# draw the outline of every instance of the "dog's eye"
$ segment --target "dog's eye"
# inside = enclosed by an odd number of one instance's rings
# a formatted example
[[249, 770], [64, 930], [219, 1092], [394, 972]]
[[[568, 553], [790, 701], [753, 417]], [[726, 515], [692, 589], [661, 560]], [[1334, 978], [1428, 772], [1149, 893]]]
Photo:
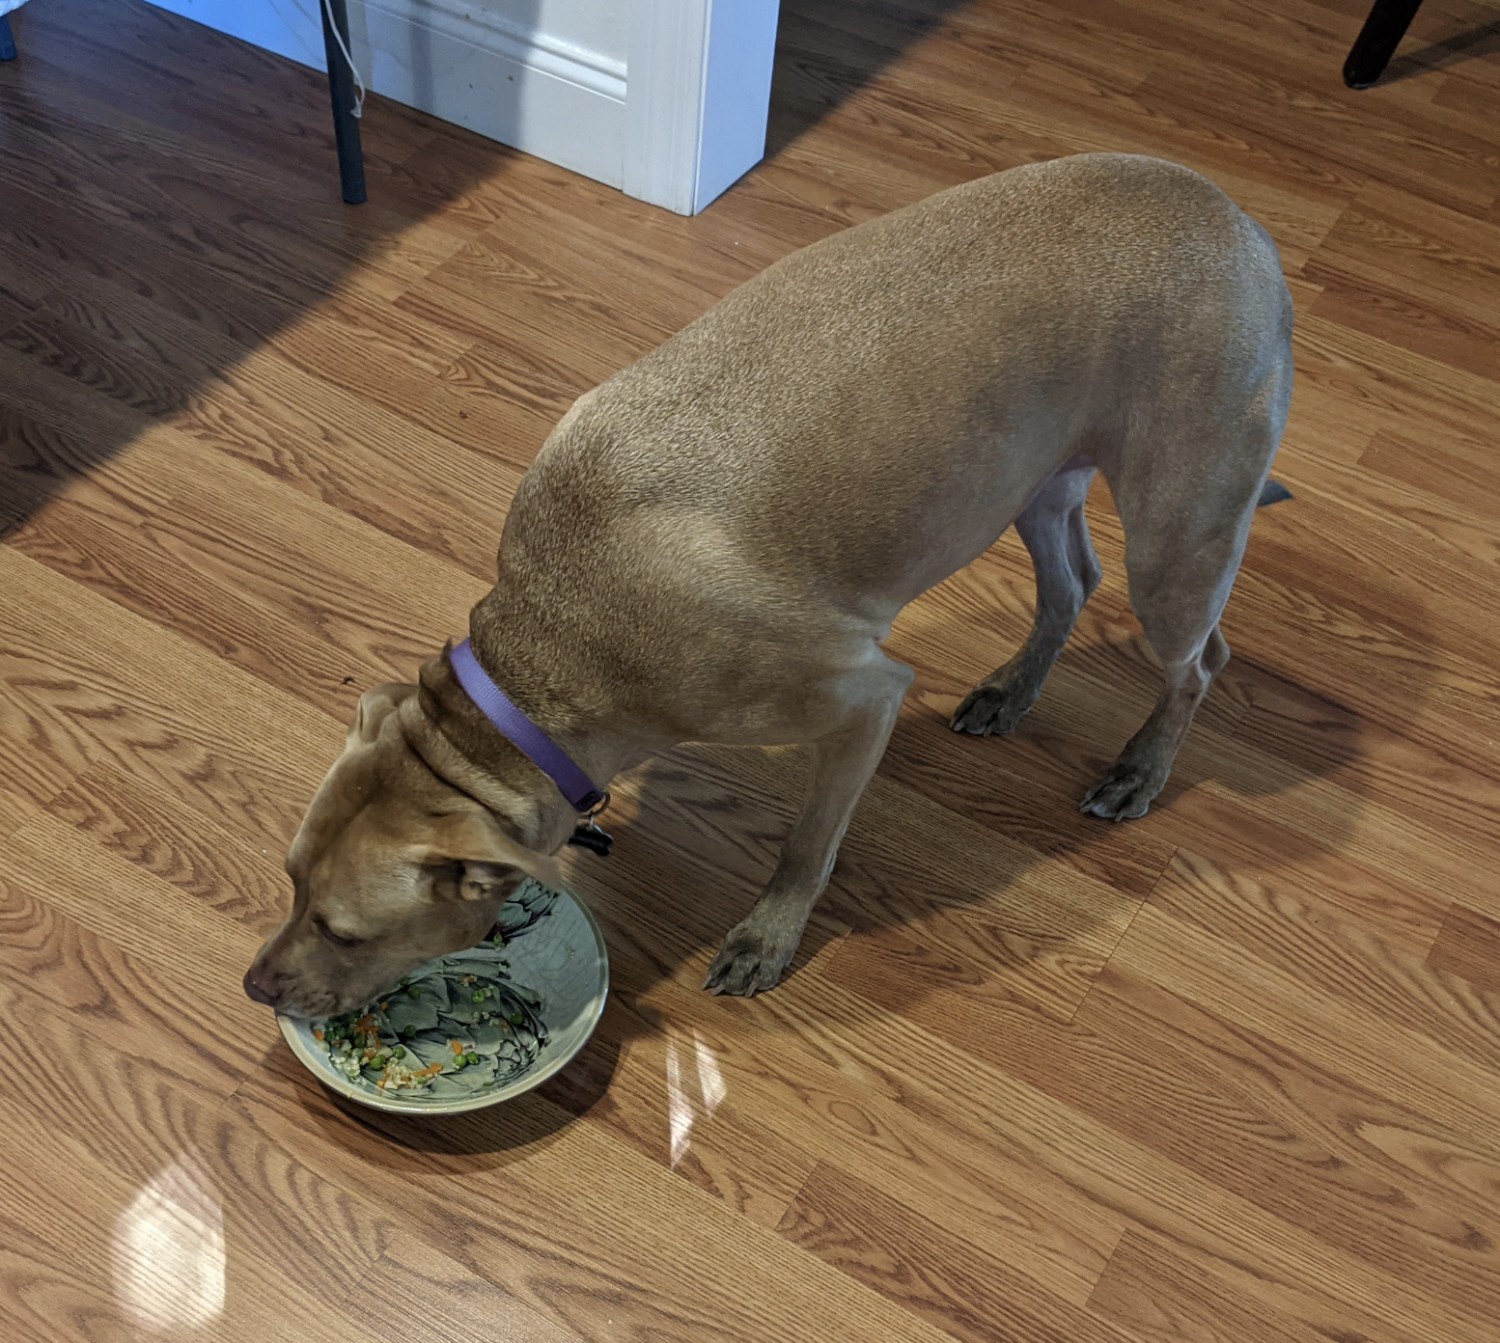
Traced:
[[344, 936], [335, 932], [320, 918], [315, 918], [314, 923], [320, 935], [332, 945], [342, 948], [348, 948], [359, 944], [361, 938]]

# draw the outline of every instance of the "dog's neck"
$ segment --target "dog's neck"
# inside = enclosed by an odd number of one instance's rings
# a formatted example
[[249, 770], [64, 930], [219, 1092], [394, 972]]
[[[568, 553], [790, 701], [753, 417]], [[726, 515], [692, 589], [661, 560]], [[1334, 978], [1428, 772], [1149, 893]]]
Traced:
[[[436, 773], [505, 820], [525, 845], [541, 853], [556, 853], [581, 820], [552, 779], [496, 728], [462, 688], [445, 653], [423, 667], [413, 713], [402, 722], [412, 743]], [[539, 688], [543, 678], [518, 674], [478, 638], [477, 623], [471, 642], [482, 667], [506, 693], [598, 787], [604, 788], [621, 769], [637, 762], [643, 756], [581, 706]]]

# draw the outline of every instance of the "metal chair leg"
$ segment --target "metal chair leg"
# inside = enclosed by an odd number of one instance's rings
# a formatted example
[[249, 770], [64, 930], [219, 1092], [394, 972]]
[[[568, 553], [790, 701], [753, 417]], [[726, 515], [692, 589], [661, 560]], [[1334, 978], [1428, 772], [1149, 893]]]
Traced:
[[[343, 200], [352, 205], [364, 203], [367, 198], [359, 121], [353, 114], [355, 95], [352, 73], [337, 40], [342, 37], [344, 50], [350, 45], [346, 0], [325, 0], [320, 6]], [[337, 24], [337, 36], [330, 22]]]
[[1343, 78], [1347, 86], [1354, 89], [1369, 88], [1379, 79], [1420, 7], [1421, 0], [1376, 0], [1343, 68]]

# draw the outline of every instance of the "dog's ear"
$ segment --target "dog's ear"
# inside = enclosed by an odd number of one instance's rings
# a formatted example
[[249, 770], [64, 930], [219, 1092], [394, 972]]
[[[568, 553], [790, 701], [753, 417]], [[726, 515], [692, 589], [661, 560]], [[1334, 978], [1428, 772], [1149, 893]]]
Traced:
[[431, 838], [419, 859], [423, 866], [452, 868], [459, 898], [469, 901], [507, 896], [526, 874], [555, 889], [564, 883], [560, 867], [554, 858], [535, 852], [509, 837], [493, 815], [476, 807], [435, 819]]
[[386, 683], [372, 688], [361, 695], [348, 736], [348, 744], [363, 743], [367, 744], [375, 740], [386, 718], [417, 690], [416, 685], [403, 683]]

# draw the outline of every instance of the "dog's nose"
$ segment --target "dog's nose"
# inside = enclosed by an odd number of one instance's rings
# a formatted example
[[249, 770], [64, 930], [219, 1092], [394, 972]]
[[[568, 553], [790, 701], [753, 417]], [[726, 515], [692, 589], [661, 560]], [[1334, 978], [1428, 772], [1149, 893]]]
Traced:
[[261, 971], [253, 965], [245, 974], [243, 984], [247, 996], [253, 1001], [274, 1008], [279, 1000], [279, 992], [270, 985]]

